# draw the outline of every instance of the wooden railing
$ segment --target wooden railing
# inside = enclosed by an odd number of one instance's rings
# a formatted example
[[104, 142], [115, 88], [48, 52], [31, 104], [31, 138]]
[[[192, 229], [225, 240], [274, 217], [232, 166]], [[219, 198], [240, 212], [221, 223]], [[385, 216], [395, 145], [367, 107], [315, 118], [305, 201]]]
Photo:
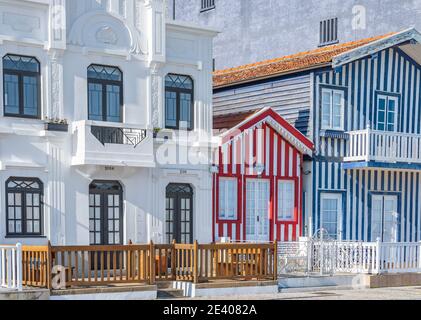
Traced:
[[129, 245], [127, 246], [90, 246], [58, 247], [52, 247], [52, 266], [60, 266], [61, 270], [56, 270], [59, 272], [64, 272], [64, 277], [57, 280], [64, 280], [67, 286], [80, 286], [105, 285], [125, 283], [147, 283], [150, 279], [151, 262], [150, 255], [152, 251], [150, 245]]
[[22, 282], [24, 286], [37, 287], [51, 288], [51, 246], [22, 246]]
[[23, 247], [22, 253], [23, 285], [33, 287], [60, 288], [76, 286], [86, 287], [119, 284], [153, 284], [158, 281], [190, 281], [195, 283], [216, 280], [228, 279], [261, 280], [268, 279], [275, 280], [277, 276], [277, 244], [219, 244], [201, 245], [196, 242], [192, 244], [184, 244], [156, 245], [152, 243], [145, 245], [106, 246], [70, 246], [54, 247], [50, 246], [30, 247]]
[[421, 135], [396, 132], [378, 131], [368, 128], [364, 130], [349, 132], [350, 137], [347, 154], [344, 160], [349, 162], [354, 161], [371, 161], [394, 162], [417, 163], [421, 163]]

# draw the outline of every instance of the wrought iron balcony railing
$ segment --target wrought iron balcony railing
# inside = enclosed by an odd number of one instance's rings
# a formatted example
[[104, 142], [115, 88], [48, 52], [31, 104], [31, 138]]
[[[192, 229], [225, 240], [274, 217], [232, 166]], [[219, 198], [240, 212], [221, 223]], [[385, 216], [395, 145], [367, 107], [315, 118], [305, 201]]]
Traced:
[[131, 145], [135, 148], [143, 141], [147, 138], [147, 131], [143, 130], [127, 128], [108, 127], [96, 126], [91, 126], [91, 132], [94, 137], [104, 145], [106, 144], [110, 144]]

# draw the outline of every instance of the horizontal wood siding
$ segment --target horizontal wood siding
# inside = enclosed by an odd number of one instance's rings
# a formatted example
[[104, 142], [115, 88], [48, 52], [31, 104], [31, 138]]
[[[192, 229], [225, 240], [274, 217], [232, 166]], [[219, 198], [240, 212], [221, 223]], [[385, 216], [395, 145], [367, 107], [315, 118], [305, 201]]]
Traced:
[[273, 81], [257, 84], [252, 84], [238, 88], [233, 89], [229, 88], [215, 91], [214, 96], [214, 112], [215, 116], [239, 112], [243, 112], [260, 109], [264, 107], [270, 107], [299, 130], [306, 135], [308, 134], [310, 116], [311, 96], [311, 86], [310, 75], [304, 75], [291, 78]]

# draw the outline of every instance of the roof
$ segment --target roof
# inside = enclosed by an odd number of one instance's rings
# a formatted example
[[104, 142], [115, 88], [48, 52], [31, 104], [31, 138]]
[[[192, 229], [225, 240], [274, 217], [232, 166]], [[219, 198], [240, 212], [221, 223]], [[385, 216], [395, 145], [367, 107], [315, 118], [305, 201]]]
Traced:
[[270, 108], [262, 108], [232, 128], [221, 135], [222, 143], [226, 143], [232, 140], [246, 130], [257, 127], [266, 122], [270, 126], [295, 147], [303, 153], [311, 156], [314, 149], [314, 144], [298, 130], [272, 109]]
[[388, 34], [340, 44], [323, 47], [313, 50], [264, 61], [223, 70], [215, 71], [213, 79], [215, 88], [228, 86], [235, 84], [253, 81], [273, 76], [316, 68], [330, 65], [334, 57], [357, 48], [362, 47], [376, 41], [390, 37], [397, 33], [388, 33]]
[[261, 110], [262, 109], [257, 109], [259, 110], [255, 110], [239, 113], [234, 113], [215, 116], [214, 117], [214, 124], [213, 128], [216, 130], [228, 130], [236, 126]]

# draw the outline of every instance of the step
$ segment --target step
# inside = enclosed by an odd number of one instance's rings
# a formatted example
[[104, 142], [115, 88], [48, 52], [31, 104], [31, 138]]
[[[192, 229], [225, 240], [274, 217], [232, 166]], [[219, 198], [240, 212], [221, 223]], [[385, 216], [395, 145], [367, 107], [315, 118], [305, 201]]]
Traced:
[[184, 298], [184, 295], [183, 290], [171, 289], [159, 289], [157, 294], [157, 298], [160, 299], [177, 299]]

